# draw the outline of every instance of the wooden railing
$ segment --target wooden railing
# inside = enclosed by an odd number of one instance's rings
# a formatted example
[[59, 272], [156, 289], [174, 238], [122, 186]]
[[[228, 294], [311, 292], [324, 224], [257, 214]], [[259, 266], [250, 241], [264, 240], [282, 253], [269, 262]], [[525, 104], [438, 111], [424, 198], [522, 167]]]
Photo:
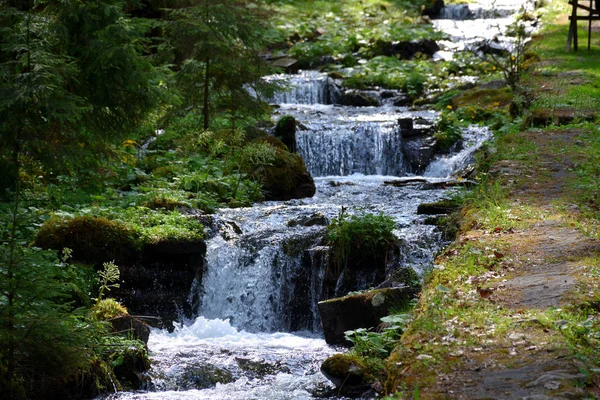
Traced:
[[[584, 21], [588, 21], [588, 50], [590, 49], [591, 41], [592, 21], [596, 20], [600, 20], [600, 14], [598, 14], [600, 7], [600, 0], [589, 0], [589, 4], [589, 6], [584, 4], [588, 2], [587, 0], [578, 1], [580, 0], [570, 0], [569, 3], [572, 7], [572, 12], [569, 18], [570, 22], [566, 48], [566, 52], [570, 51], [572, 43], [574, 51], [578, 51], [578, 42], [577, 21], [583, 20]], [[577, 15], [578, 10], [582, 10], [587, 12], [587, 15]], [[594, 6], [594, 1], [595, 3], [595, 9]]]

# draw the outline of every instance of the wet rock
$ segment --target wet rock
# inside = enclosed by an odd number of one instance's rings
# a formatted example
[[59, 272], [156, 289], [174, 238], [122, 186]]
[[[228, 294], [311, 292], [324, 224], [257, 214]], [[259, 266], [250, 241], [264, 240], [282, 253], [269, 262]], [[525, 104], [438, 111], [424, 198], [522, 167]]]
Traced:
[[270, 62], [272, 66], [277, 68], [281, 68], [287, 73], [294, 74], [298, 72], [300, 67], [298, 60], [288, 57], [284, 57], [277, 59], [273, 60]]
[[342, 344], [346, 343], [344, 335], [345, 331], [361, 328], [374, 328], [380, 324], [380, 318], [389, 315], [391, 309], [398, 310], [407, 307], [409, 302], [417, 294], [414, 289], [406, 287], [400, 288], [385, 288], [319, 302], [318, 307], [326, 342], [330, 344]]
[[178, 389], [182, 390], [201, 389], [205, 389], [213, 387], [218, 383], [225, 384], [234, 381], [233, 375], [225, 369], [210, 365], [201, 365], [197, 366], [188, 367], [182, 375], [178, 378], [177, 385]]
[[422, 136], [433, 135], [433, 122], [426, 120], [422, 118], [400, 118], [398, 121], [400, 129], [401, 134], [403, 138], [413, 138], [418, 136]]
[[261, 379], [268, 375], [274, 375], [280, 373], [290, 373], [290, 369], [279, 362], [272, 363], [264, 360], [254, 360], [236, 357], [235, 359], [240, 368], [244, 371], [244, 376], [250, 379]]
[[279, 140], [273, 137], [266, 137], [258, 140], [267, 141], [274, 146], [275, 150], [275, 159], [271, 165], [247, 171], [250, 176], [260, 182], [263, 186], [266, 200], [286, 200], [310, 197], [314, 196], [316, 189], [313, 178], [308, 172], [303, 160], [299, 155], [291, 153], [287, 150]]
[[292, 116], [288, 115], [283, 115], [278, 121], [274, 131], [274, 135], [285, 145], [290, 152], [295, 153], [296, 151], [296, 135], [297, 123], [296, 119]]
[[358, 357], [347, 354], [335, 354], [324, 361], [321, 367], [321, 371], [325, 377], [331, 381], [337, 388], [348, 387], [365, 386], [368, 382], [366, 375], [366, 369]]
[[403, 94], [401, 95], [395, 96], [393, 101], [392, 104], [397, 107], [407, 107], [412, 105], [413, 103], [412, 99], [407, 95]]
[[243, 233], [242, 229], [238, 225], [238, 224], [233, 221], [231, 221], [220, 219], [218, 222], [218, 232], [226, 241], [237, 239]]
[[442, 10], [443, 9], [445, 5], [443, 0], [431, 0], [426, 8], [422, 11], [422, 15], [427, 16], [433, 19], [435, 18], [439, 18]]
[[325, 226], [330, 222], [324, 214], [320, 212], [317, 212], [309, 216], [303, 216], [293, 220], [288, 221], [287, 225], [290, 227], [299, 226], [313, 226], [318, 225]]
[[437, 140], [432, 136], [424, 136], [410, 137], [404, 140], [402, 144], [402, 151], [406, 161], [407, 161], [412, 173], [419, 174], [423, 172], [436, 155], [437, 147]]
[[160, 242], [146, 245], [142, 252], [142, 260], [134, 265], [121, 267], [121, 283], [119, 288], [115, 288], [111, 293], [124, 304], [132, 315], [156, 318], [147, 320], [150, 324], [172, 329], [172, 323], [180, 316], [191, 318], [195, 306], [187, 300], [194, 280], [201, 281], [204, 256], [206, 252], [206, 243], [202, 240], [165, 240]]
[[112, 327], [113, 332], [127, 336], [141, 341], [147, 345], [150, 333], [150, 328], [146, 323], [135, 317], [130, 315], [122, 315], [109, 321]]
[[337, 102], [338, 104], [348, 106], [358, 107], [377, 106], [381, 105], [380, 101], [376, 97], [358, 90], [350, 89], [342, 92]]
[[422, 203], [418, 205], [417, 210], [417, 214], [424, 215], [428, 215], [449, 214], [453, 212], [458, 209], [458, 204], [454, 201], [448, 199], [430, 203]]

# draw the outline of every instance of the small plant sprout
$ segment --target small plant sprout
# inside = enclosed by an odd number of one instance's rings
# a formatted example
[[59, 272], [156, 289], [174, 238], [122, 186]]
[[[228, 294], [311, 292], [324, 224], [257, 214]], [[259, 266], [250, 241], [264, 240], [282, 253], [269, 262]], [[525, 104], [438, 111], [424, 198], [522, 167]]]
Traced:
[[120, 286], [119, 283], [114, 283], [119, 280], [120, 276], [120, 272], [118, 267], [113, 261], [103, 263], [103, 269], [98, 272], [98, 279], [100, 286], [98, 297], [95, 302], [99, 302], [102, 298], [105, 290], [109, 292], [111, 288], [117, 288]]
[[62, 262], [66, 264], [72, 257], [73, 251], [71, 248], [65, 247], [62, 251], [62, 256], [61, 258]]

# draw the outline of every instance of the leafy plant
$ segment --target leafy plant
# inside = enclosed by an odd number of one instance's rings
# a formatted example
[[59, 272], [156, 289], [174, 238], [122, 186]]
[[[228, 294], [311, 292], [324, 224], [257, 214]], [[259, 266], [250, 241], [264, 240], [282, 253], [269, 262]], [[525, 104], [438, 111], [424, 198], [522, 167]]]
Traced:
[[461, 128], [458, 122], [450, 112], [442, 112], [435, 123], [436, 132], [434, 136], [437, 140], [438, 146], [442, 151], [447, 151], [457, 142], [462, 139], [462, 135]]
[[378, 333], [364, 328], [360, 328], [344, 332], [345, 338], [353, 344], [352, 352], [362, 357], [374, 357], [383, 358], [387, 357], [397, 344], [410, 319], [410, 315], [406, 314], [395, 314], [381, 318], [383, 328]]
[[349, 264], [349, 260], [362, 259], [366, 257], [379, 258], [382, 254], [385, 258], [388, 249], [396, 239], [392, 231], [395, 229], [395, 223], [392, 218], [383, 214], [377, 214], [364, 213], [348, 215], [343, 208], [338, 217], [334, 218], [327, 228], [327, 240], [332, 248], [333, 257], [337, 266], [336, 270], [339, 274], [344, 267]]
[[127, 307], [125, 307], [113, 298], [109, 298], [103, 299], [98, 298], [96, 303], [91, 309], [91, 313], [92, 317], [99, 321], [108, 321], [114, 318], [119, 317], [124, 315], [128, 315]]
[[498, 69], [503, 75], [507, 83], [513, 90], [516, 94], [518, 91], [518, 84], [524, 71], [529, 67], [528, 61], [530, 56], [527, 52], [529, 43], [531, 38], [531, 32], [529, 29], [529, 24], [530, 16], [523, 6], [518, 17], [508, 28], [506, 34], [513, 39], [512, 45], [510, 50], [501, 55], [491, 51], [484, 53], [482, 58], [492, 66], [494, 70]]
[[99, 292], [98, 297], [96, 300], [96, 304], [102, 300], [103, 300], [104, 291], [110, 291], [111, 288], [117, 288], [120, 286], [118, 282], [120, 277], [120, 272], [118, 266], [113, 262], [105, 262], [102, 269], [97, 272], [98, 276], [99, 286]]
[[104, 332], [104, 328], [93, 323], [86, 323], [84, 313], [73, 309], [72, 301], [73, 289], [80, 284], [75, 270], [58, 258], [55, 251], [48, 251], [26, 245], [30, 232], [31, 210], [20, 209], [16, 201], [13, 211], [0, 214], [0, 305], [0, 340], [4, 345], [0, 355], [0, 389], [6, 397], [12, 399], [42, 397], [45, 390], [53, 390], [57, 381], [62, 381], [88, 368], [93, 357], [90, 352], [97, 337]]

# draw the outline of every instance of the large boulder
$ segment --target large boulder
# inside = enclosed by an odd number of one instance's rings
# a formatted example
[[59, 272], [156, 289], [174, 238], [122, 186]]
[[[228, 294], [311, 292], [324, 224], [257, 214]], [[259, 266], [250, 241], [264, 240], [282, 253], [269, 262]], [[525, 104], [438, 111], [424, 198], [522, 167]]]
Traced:
[[257, 139], [266, 142], [272, 145], [275, 150], [275, 159], [269, 166], [262, 166], [248, 172], [250, 176], [257, 180], [263, 185], [263, 189], [265, 193], [265, 200], [290, 200], [290, 199], [311, 197], [315, 194], [316, 188], [312, 177], [307, 170], [303, 159], [298, 155], [289, 152], [287, 148], [281, 141], [273, 136]]
[[359, 90], [351, 89], [340, 91], [339, 97], [336, 102], [336, 104], [355, 107], [359, 107], [380, 106], [381, 104], [378, 98], [368, 93]]
[[433, 122], [420, 118], [403, 118], [398, 121], [401, 135], [403, 139], [402, 144], [402, 152], [410, 168], [410, 171], [416, 174], [422, 173], [435, 156], [438, 149], [438, 142], [434, 135]]
[[419, 136], [405, 139], [402, 143], [402, 152], [410, 167], [410, 171], [415, 174], [421, 174], [435, 157], [437, 150], [437, 140], [432, 136]]
[[38, 231], [35, 240], [35, 245], [45, 249], [52, 249], [60, 251], [66, 248], [72, 249], [72, 260], [79, 262], [95, 265], [100, 265], [105, 262], [113, 261], [119, 264], [135, 262], [139, 257], [140, 246], [137, 233], [122, 223], [99, 217], [87, 216], [80, 216], [75, 218], [65, 219], [54, 218], [45, 222]]
[[344, 332], [361, 328], [374, 328], [378, 326], [382, 317], [389, 315], [391, 310], [400, 310], [409, 306], [409, 302], [416, 294], [415, 289], [408, 287], [399, 287], [397, 288], [386, 288], [378, 289], [359, 294], [355, 294], [319, 302], [318, 307], [326, 342], [330, 344], [346, 344]]
[[188, 299], [194, 281], [201, 282], [206, 245], [203, 240], [165, 240], [155, 243], [147, 244], [143, 249], [142, 260], [134, 265], [121, 268], [121, 280], [120, 287], [110, 292], [127, 306], [131, 315], [149, 317], [148, 322], [161, 327], [173, 328], [173, 323], [181, 316], [191, 318], [198, 305], [199, 298]]

